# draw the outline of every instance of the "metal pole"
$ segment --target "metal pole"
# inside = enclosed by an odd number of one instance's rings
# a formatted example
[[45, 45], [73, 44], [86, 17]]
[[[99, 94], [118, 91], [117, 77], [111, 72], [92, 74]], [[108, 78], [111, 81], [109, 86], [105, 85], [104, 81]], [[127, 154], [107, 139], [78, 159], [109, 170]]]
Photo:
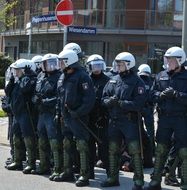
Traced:
[[182, 47], [187, 54], [187, 1], [186, 3], [187, 0], [183, 0], [183, 21], [182, 36]]
[[32, 33], [32, 24], [30, 24], [29, 35], [28, 49], [28, 59], [30, 59], [31, 49]]
[[67, 43], [67, 26], [64, 25], [64, 30], [63, 43], [63, 48]]

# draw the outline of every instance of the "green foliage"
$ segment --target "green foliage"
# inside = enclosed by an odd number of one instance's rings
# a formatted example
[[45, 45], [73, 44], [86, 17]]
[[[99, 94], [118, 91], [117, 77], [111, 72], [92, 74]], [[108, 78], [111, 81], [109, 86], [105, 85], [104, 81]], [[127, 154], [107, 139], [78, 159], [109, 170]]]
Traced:
[[[0, 21], [2, 24], [3, 22], [5, 27], [9, 27], [13, 25], [15, 23], [16, 19], [16, 17], [12, 14], [11, 14], [18, 4], [18, 0], [15, 0], [15, 1], [7, 3], [5, 3], [4, 7], [5, 8], [1, 10], [0, 13]], [[2, 27], [0, 30], [2, 31], [3, 29]]]
[[0, 57], [0, 77], [4, 77], [5, 76], [5, 72], [9, 66], [13, 61], [8, 57], [4, 56], [1, 52]]
[[4, 89], [5, 81], [5, 77], [0, 77], [0, 89]]
[[0, 111], [0, 117], [6, 117], [7, 115], [1, 108]]

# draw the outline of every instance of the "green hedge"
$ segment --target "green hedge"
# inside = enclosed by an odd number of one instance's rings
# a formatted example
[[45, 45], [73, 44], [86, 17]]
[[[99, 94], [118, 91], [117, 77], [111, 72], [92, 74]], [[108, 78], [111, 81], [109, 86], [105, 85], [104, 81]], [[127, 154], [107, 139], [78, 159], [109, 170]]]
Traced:
[[4, 89], [5, 81], [5, 77], [0, 77], [0, 89]]
[[6, 117], [7, 115], [1, 108], [0, 111], [0, 117]]
[[4, 77], [5, 76], [5, 72], [9, 66], [13, 61], [8, 57], [4, 56], [1, 52], [0, 54], [0, 77]]

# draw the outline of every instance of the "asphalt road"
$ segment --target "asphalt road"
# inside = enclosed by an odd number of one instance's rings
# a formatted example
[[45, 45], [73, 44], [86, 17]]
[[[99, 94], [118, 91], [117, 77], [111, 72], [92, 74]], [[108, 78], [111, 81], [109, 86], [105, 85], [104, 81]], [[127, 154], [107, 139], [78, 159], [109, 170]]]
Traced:
[[[24, 174], [20, 171], [8, 171], [8, 170], [4, 168], [4, 162], [9, 155], [9, 150], [10, 150], [8, 146], [1, 146], [0, 144], [0, 190], [49, 190], [53, 189], [58, 190], [68, 190], [79, 189], [79, 187], [76, 187], [74, 183], [58, 182], [53, 182], [49, 181], [48, 176], [26, 175]], [[90, 186], [86, 187], [82, 187], [82, 189], [87, 190], [105, 189], [114, 190], [131, 190], [131, 188], [133, 184], [132, 178], [133, 174], [128, 172], [120, 172], [120, 184], [122, 184], [118, 187], [106, 188], [101, 188], [100, 185], [101, 180], [104, 180], [106, 177], [104, 170], [97, 168], [95, 168], [96, 179], [94, 180], [90, 180]], [[144, 170], [146, 185], [149, 180], [149, 175], [151, 171], [150, 169], [148, 170]], [[179, 190], [179, 188], [170, 187], [170, 186], [164, 187], [167, 187], [162, 189], [165, 190]]]

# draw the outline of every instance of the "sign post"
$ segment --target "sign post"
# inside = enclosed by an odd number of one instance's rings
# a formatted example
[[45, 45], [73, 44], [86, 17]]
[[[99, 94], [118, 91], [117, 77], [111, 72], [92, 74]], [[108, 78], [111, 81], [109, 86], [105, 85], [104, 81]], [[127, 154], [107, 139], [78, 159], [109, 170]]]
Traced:
[[64, 33], [63, 42], [63, 46], [65, 46], [67, 42], [67, 26], [71, 25], [73, 22], [73, 4], [71, 0], [61, 0], [57, 5], [55, 10], [55, 14], [58, 22], [59, 23], [64, 26]]

